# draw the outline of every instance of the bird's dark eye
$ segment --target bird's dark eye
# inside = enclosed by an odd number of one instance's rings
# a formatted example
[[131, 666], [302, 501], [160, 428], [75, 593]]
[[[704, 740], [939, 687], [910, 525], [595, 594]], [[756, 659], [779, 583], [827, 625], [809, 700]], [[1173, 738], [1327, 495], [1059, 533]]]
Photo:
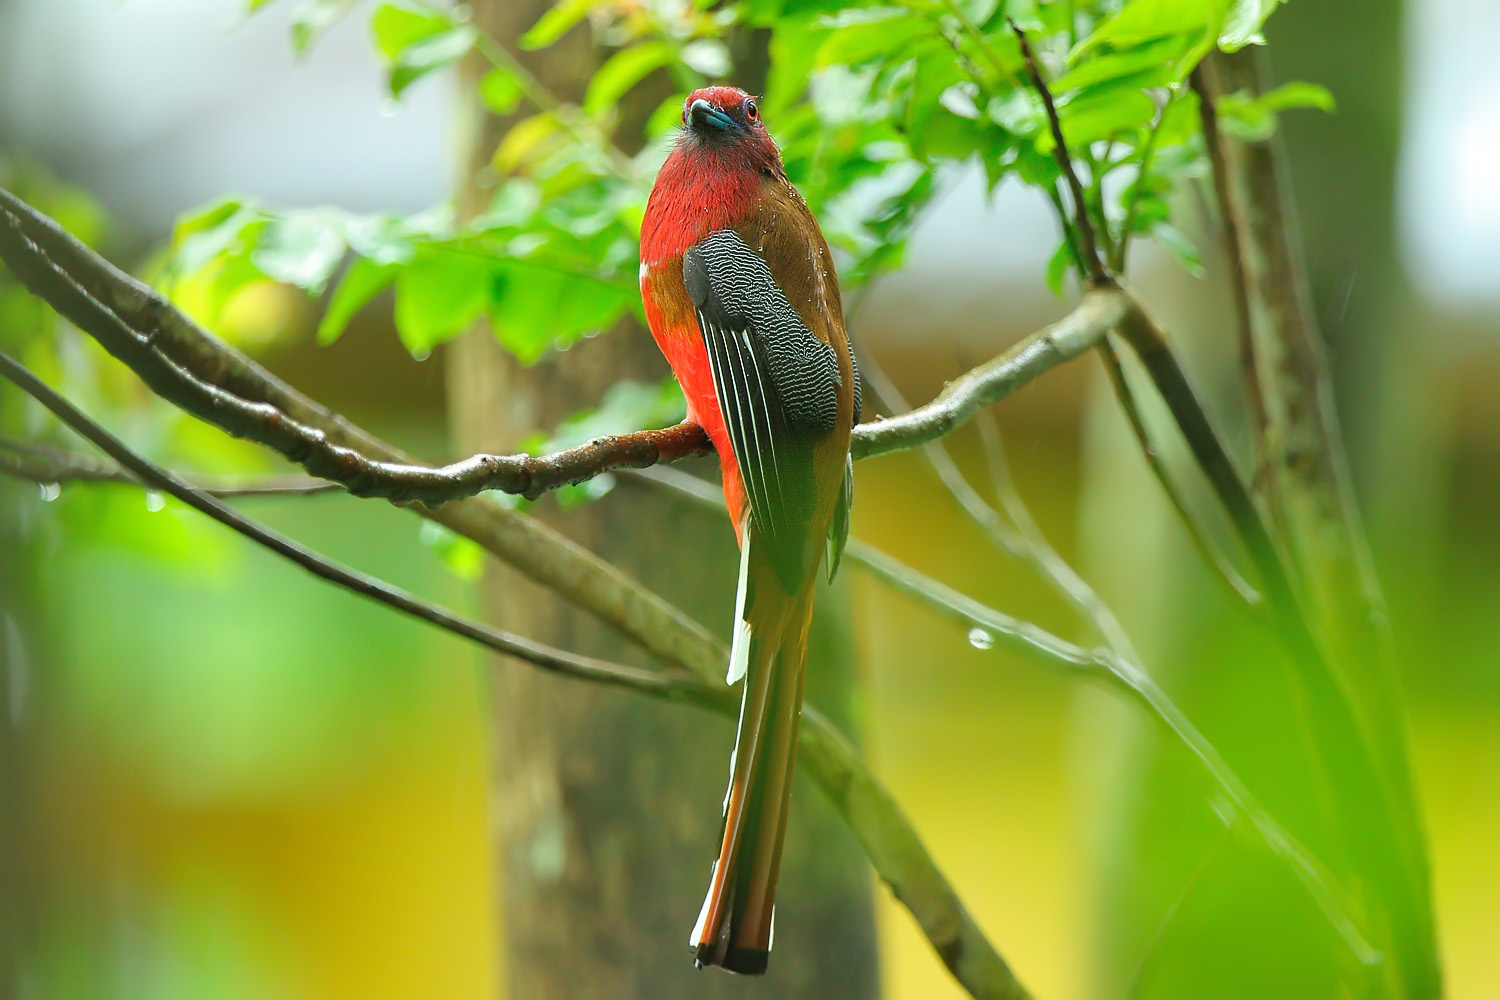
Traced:
[[747, 98], [744, 102], [743, 109], [747, 120], [753, 122], [758, 120], [759, 114], [757, 102], [752, 98]]

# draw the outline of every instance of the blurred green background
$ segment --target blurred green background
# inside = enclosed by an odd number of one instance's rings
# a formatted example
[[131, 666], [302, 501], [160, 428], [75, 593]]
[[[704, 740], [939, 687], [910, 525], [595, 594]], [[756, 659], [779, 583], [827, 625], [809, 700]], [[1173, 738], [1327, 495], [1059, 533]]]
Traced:
[[[0, 479], [0, 628], [6, 648], [3, 954], [23, 998], [492, 997], [497, 983], [481, 669], [468, 647], [317, 582], [188, 512], [124, 486], [70, 486], [51, 499], [29, 484]], [[1320, 80], [1339, 98], [1338, 115], [1287, 119], [1286, 132], [1320, 318], [1329, 337], [1357, 479], [1401, 648], [1416, 779], [1432, 845], [1438, 923], [1450, 997], [1474, 1000], [1500, 995], [1500, 401], [1500, 69], [1500, 10], [1479, 0], [1366, 3], [1296, 0], [1269, 31], [1277, 77]], [[1182, 975], [1199, 933], [1281, 874], [1242, 845], [1219, 846], [1207, 788], [1158, 734], [1111, 697], [969, 642], [964, 634], [867, 578], [850, 571], [868, 754], [988, 933], [1040, 998], [1114, 997], [1137, 975], [1144, 995]], [[344, 23], [301, 62], [287, 52], [282, 12], [239, 24], [239, 0], [0, 0], [0, 152], [12, 185], [123, 260], [148, 260], [178, 215], [229, 191], [292, 205], [416, 211], [452, 188], [452, 81], [425, 79], [399, 107], [388, 101], [360, 23]], [[1237, 701], [1273, 695], [1214, 684], [1235, 659], [1257, 656], [1149, 477], [1092, 359], [1059, 370], [997, 408], [1021, 491], [1050, 537], [1116, 607], [1157, 678], [1238, 763], [1275, 756], [1274, 735], [1235, 729]], [[852, 320], [860, 344], [916, 399], [1065, 310], [1040, 280], [1056, 237], [1045, 205], [1016, 186], [987, 201], [978, 177], [966, 177], [922, 223], [901, 271], [878, 283]], [[385, 309], [367, 310], [335, 346], [313, 344], [317, 316], [300, 296], [265, 286], [215, 325], [296, 386], [421, 455], [446, 453], [442, 367], [401, 350]], [[959, 517], [919, 457], [902, 455], [861, 463], [855, 534], [991, 605], [1067, 634], [1066, 609]], [[473, 613], [473, 571], [407, 514], [378, 502], [331, 497], [245, 501], [248, 512], [342, 560]], [[266, 457], [171, 414], [79, 338], [63, 333], [55, 379], [134, 442], [212, 473], [271, 470]], [[1133, 281], [1181, 339], [1199, 382], [1213, 390], [1232, 381], [1235, 361], [1220, 263], [1196, 280], [1145, 246]], [[960, 995], [904, 912], [877, 889], [885, 992], [894, 998]], [[0, 342], [51, 321], [13, 288], [0, 298]], [[1154, 927], [1207, 856], [1168, 941], [1151, 945]], [[978, 437], [966, 430], [952, 442], [962, 466], [984, 480]], [[1256, 964], [1255, 941], [1224, 961]]]

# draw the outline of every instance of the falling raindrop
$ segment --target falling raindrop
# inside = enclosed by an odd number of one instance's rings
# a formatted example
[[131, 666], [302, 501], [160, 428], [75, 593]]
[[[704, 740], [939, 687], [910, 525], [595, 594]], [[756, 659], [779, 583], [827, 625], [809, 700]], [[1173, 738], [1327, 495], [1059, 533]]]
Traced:
[[60, 497], [62, 490], [61, 484], [55, 482], [39, 484], [39, 493], [40, 497], [43, 502], [52, 502], [56, 500]]
[[979, 627], [973, 627], [968, 634], [968, 641], [975, 649], [986, 650], [991, 649], [995, 640], [989, 631]]
[[145, 494], [146, 507], [148, 511], [153, 513], [161, 511], [165, 506], [165, 499], [162, 493], [155, 490], [147, 490]]

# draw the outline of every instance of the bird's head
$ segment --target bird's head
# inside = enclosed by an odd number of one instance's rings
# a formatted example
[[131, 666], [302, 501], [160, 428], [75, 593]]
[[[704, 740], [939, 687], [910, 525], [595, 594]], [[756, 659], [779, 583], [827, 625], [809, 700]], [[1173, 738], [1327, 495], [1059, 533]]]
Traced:
[[775, 176], [783, 174], [780, 155], [761, 118], [758, 98], [734, 87], [717, 86], [695, 90], [685, 101], [682, 116], [683, 127], [678, 144], [681, 150], [708, 154], [719, 160], [739, 160], [761, 172]]

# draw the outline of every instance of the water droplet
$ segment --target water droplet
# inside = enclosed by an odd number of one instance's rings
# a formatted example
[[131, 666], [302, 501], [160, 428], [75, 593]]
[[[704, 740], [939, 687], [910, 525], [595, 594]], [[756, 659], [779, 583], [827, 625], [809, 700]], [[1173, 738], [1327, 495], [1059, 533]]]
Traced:
[[467, 4], [459, 4], [452, 9], [450, 13], [450, 18], [453, 22], [461, 24], [469, 22], [472, 18], [472, 8]]
[[968, 633], [967, 637], [970, 644], [976, 649], [985, 650], [991, 649], [994, 643], [994, 639], [990, 632], [980, 627], [974, 627]]
[[161, 492], [154, 490], [147, 490], [145, 494], [146, 509], [150, 512], [154, 513], [163, 510], [165, 506], [165, 498]]
[[400, 103], [394, 99], [386, 99], [381, 103], [379, 112], [382, 118], [394, 118], [400, 111]]
[[431, 355], [430, 349], [426, 348], [418, 348], [411, 351], [411, 355], [414, 360], [418, 362], [426, 361]]
[[43, 502], [52, 502], [56, 500], [60, 497], [62, 490], [61, 484], [55, 482], [39, 484], [39, 493], [40, 497]]

